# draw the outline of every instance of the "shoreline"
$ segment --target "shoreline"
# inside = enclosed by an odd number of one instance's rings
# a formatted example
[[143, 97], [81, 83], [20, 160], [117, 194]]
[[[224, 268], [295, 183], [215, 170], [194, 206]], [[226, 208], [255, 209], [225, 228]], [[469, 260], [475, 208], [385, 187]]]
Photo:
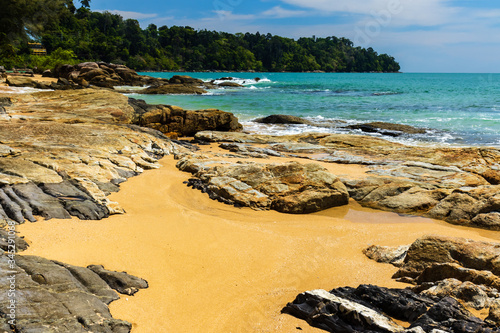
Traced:
[[[140, 276], [149, 281], [150, 287], [134, 296], [124, 297], [110, 305], [110, 309], [114, 317], [130, 321], [133, 325], [133, 332], [170, 331], [183, 332], [289, 332], [300, 326], [304, 332], [322, 332], [293, 317], [280, 313], [281, 308], [299, 293], [305, 290], [371, 283], [391, 287], [405, 287], [389, 277], [396, 271], [366, 258], [360, 251], [371, 244], [390, 245], [409, 244], [422, 235], [432, 233], [490, 241], [500, 239], [499, 232], [450, 225], [446, 222], [420, 218], [403, 217], [396, 214], [360, 208], [354, 204], [308, 215], [290, 215], [270, 211], [262, 212], [228, 206], [211, 200], [201, 192], [191, 190], [182, 183], [190, 176], [177, 170], [172, 156], [167, 156], [160, 161], [162, 168], [128, 180], [119, 192], [111, 195], [111, 199], [120, 202], [127, 213], [100, 221], [52, 220], [20, 225], [19, 230], [32, 244], [25, 253], [43, 256], [76, 265], [103, 264], [109, 269], [124, 269], [130, 274]], [[392, 219], [391, 223], [365, 222], [365, 218], [371, 216]], [[352, 209], [357, 222], [344, 219]]]

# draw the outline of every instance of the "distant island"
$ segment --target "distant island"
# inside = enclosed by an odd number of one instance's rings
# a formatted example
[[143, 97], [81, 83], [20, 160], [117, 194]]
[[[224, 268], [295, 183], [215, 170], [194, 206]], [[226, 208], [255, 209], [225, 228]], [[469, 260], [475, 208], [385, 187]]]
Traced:
[[[308, 72], [313, 71], [336, 72], [399, 72], [400, 66], [391, 55], [379, 54], [371, 48], [355, 47], [352, 41], [346, 38], [330, 37], [322, 38], [306, 37], [296, 40], [270, 34], [250, 33], [231, 33], [202, 30], [196, 30], [191, 27], [149, 25], [146, 29], [142, 29], [137, 20], [129, 19], [124, 20], [121, 16], [107, 12], [90, 11], [89, 1], [81, 1], [82, 5], [77, 9], [71, 0], [49, 7], [32, 0], [24, 7], [13, 2], [6, 7], [1, 18], [0, 33], [0, 64], [8, 68], [34, 68], [41, 69], [52, 68], [59, 63], [76, 63], [87, 60], [111, 62], [125, 65], [137, 71], [231, 71]], [[40, 55], [39, 49], [33, 50], [34, 41], [46, 51], [48, 55]], [[41, 11], [44, 15], [32, 15]]]

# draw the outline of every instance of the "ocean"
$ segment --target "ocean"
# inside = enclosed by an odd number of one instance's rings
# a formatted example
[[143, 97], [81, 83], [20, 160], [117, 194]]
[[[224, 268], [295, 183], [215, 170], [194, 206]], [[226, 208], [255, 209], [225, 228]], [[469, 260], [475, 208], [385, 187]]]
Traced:
[[[187, 75], [209, 81], [224, 77], [232, 77], [246, 88], [231, 88], [212, 90], [203, 95], [151, 95], [129, 94], [134, 98], [144, 99], [147, 103], [176, 105], [186, 109], [198, 109], [215, 108], [234, 113], [244, 126], [244, 130], [255, 133], [282, 135], [308, 132], [361, 133], [357, 130], [345, 129], [347, 125], [378, 121], [409, 125], [426, 129], [426, 133], [383, 138], [413, 145], [424, 144], [462, 146], [489, 146], [500, 147], [500, 74], [440, 74], [406, 73], [390, 74], [378, 73], [178, 73], [139, 73], [155, 77], [169, 78], [175, 75]], [[319, 126], [297, 125], [269, 125], [257, 124], [251, 120], [273, 114], [284, 114], [305, 117]]]

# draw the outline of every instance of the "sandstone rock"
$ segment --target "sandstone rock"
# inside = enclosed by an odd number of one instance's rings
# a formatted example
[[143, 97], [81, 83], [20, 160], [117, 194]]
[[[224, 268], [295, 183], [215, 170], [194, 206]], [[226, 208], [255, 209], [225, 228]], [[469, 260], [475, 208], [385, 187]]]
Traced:
[[32, 79], [27, 77], [13, 76], [8, 76], [7, 80], [6, 81], [9, 86], [20, 87], [32, 87], [32, 88], [36, 87], [36, 83], [37, 82]]
[[190, 136], [194, 135], [198, 132], [208, 129], [227, 131], [237, 131], [241, 130], [242, 126], [234, 115], [230, 113], [215, 109], [199, 110], [195, 111], [185, 110], [175, 106], [163, 105], [149, 105], [141, 100], [130, 99], [129, 104], [134, 108], [136, 116], [133, 121], [139, 125], [152, 128], [160, 131], [163, 133], [170, 133], [174, 132], [181, 136]]
[[16, 312], [15, 325], [9, 327], [8, 323], [10, 311], [8, 307], [11, 301], [8, 297], [9, 283], [0, 283], [0, 312], [5, 314], [0, 320], [0, 327], [7, 327], [9, 332], [11, 327], [20, 332], [112, 332], [116, 333], [131, 332], [131, 323], [112, 318], [107, 305], [119, 297], [98, 274], [86, 268], [73, 266], [33, 256], [24, 256], [16, 255], [13, 262], [9, 262], [5, 254], [0, 256], [0, 280], [5, 281], [11, 281], [15, 286]]
[[311, 124], [311, 122], [303, 118], [294, 116], [277, 114], [278, 115], [272, 115], [262, 118], [256, 119], [253, 121], [259, 123], [272, 124]]
[[416, 279], [427, 268], [435, 264], [454, 263], [458, 264], [464, 268], [479, 270], [487, 270], [500, 277], [500, 244], [493, 243], [479, 242], [466, 239], [440, 236], [425, 236], [416, 240], [409, 248], [403, 265], [394, 276], [394, 278], [406, 277], [412, 280]]
[[336, 206], [348, 204], [348, 194], [343, 184], [333, 175], [320, 166], [312, 163], [303, 165], [295, 162], [280, 164], [265, 164], [251, 163], [209, 167], [202, 161], [187, 157], [179, 161], [177, 165], [180, 170], [193, 172], [207, 186], [205, 190], [216, 197], [222, 197], [232, 203], [257, 209], [273, 209], [281, 212], [298, 214], [314, 212]]

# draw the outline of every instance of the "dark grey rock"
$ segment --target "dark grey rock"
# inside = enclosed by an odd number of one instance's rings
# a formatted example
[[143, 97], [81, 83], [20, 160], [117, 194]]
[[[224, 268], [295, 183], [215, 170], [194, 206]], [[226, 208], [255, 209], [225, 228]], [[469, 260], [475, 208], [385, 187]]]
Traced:
[[116, 290], [122, 294], [133, 295], [140, 289], [148, 288], [148, 282], [140, 278], [132, 276], [124, 272], [118, 272], [106, 270], [102, 265], [89, 265], [87, 268], [91, 270], [97, 274], [112, 288]]
[[[106, 304], [118, 299], [118, 294], [109, 287], [106, 282], [90, 269], [68, 265], [38, 257], [16, 255], [11, 262], [5, 253], [0, 258], [0, 328], [7, 332], [53, 333], [60, 332], [82, 333], [86, 332], [105, 333], [121, 333], [130, 332], [132, 324], [112, 317]], [[11, 311], [8, 307], [15, 298], [15, 320], [9, 323]], [[11, 284], [15, 287], [9, 296]]]

